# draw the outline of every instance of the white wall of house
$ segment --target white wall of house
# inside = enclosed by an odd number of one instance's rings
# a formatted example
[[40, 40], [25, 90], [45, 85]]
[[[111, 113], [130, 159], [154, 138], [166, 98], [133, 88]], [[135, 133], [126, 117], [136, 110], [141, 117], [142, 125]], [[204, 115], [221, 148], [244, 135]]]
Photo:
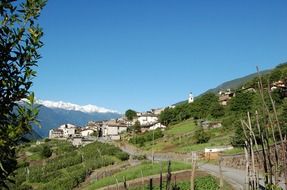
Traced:
[[154, 130], [160, 128], [160, 129], [164, 129], [167, 127], [165, 126], [160, 123], [156, 123], [156, 124], [151, 126], [149, 129], [150, 130]]
[[51, 129], [50, 131], [49, 129], [49, 137], [50, 139], [57, 138], [62, 138], [63, 136], [63, 131]]
[[127, 132], [127, 127], [119, 127], [119, 131], [118, 129], [119, 133], [119, 134], [125, 132]]
[[76, 126], [71, 124], [64, 124], [60, 126], [59, 129], [63, 129], [68, 128], [68, 129], [72, 128], [76, 128]]
[[67, 138], [68, 137], [75, 135], [75, 132], [76, 126], [71, 124], [66, 124], [62, 125], [58, 128], [63, 130], [63, 136]]
[[93, 134], [94, 132], [94, 131], [90, 129], [86, 129], [80, 132], [81, 134], [81, 136], [89, 136]]
[[140, 116], [140, 118], [139, 116], [137, 120], [141, 123], [139, 124], [143, 126], [146, 125], [150, 125], [155, 123], [158, 122], [158, 117], [154, 116]]
[[119, 134], [119, 130], [117, 126], [107, 126], [107, 135], [106, 133], [107, 136], [118, 135]]
[[217, 147], [209, 148], [205, 148], [205, 153], [212, 152], [220, 152], [233, 149], [233, 147], [232, 146], [229, 146], [225, 147]]
[[65, 137], [69, 137], [75, 135], [75, 128], [65, 128], [67, 129], [63, 129], [63, 136]]

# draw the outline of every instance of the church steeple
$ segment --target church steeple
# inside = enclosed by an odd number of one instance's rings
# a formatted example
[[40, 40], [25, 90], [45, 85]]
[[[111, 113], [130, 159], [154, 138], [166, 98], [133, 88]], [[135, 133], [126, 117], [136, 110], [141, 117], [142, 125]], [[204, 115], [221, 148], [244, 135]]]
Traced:
[[192, 92], [189, 93], [188, 103], [193, 103], [194, 102], [194, 98]]

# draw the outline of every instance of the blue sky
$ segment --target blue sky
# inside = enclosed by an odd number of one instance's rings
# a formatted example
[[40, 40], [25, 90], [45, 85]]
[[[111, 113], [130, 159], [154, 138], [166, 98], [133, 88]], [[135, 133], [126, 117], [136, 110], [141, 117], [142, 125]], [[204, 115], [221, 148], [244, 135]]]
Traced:
[[39, 62], [38, 75], [35, 79], [33, 88], [38, 98], [47, 100], [72, 102], [81, 105], [92, 104], [117, 110], [123, 112], [129, 108], [141, 111], [159, 107], [167, 106], [187, 98], [190, 91], [197, 95], [226, 81], [255, 72], [256, 64], [262, 69], [272, 68], [278, 64], [287, 61], [287, 0], [272, 1], [268, 0], [216, 0], [205, 0], [201, 1], [181, 0], [84, 0], [78, 1], [50, 0], [40, 16], [40, 24], [43, 28], [45, 33], [43, 40], [45, 45], [41, 50], [42, 58]]

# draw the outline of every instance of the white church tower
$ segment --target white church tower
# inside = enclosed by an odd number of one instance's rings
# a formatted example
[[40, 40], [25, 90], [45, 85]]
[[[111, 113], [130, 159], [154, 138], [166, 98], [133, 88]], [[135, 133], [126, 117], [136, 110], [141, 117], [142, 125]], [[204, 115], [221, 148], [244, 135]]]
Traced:
[[194, 102], [194, 98], [192, 92], [189, 93], [188, 103], [193, 103]]

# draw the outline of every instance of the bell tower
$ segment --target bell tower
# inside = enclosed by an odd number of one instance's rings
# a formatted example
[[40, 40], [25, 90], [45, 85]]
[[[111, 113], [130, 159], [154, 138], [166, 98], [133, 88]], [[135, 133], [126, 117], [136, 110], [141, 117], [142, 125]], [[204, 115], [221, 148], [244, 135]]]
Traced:
[[188, 103], [193, 103], [194, 102], [194, 98], [192, 92], [189, 93]]

